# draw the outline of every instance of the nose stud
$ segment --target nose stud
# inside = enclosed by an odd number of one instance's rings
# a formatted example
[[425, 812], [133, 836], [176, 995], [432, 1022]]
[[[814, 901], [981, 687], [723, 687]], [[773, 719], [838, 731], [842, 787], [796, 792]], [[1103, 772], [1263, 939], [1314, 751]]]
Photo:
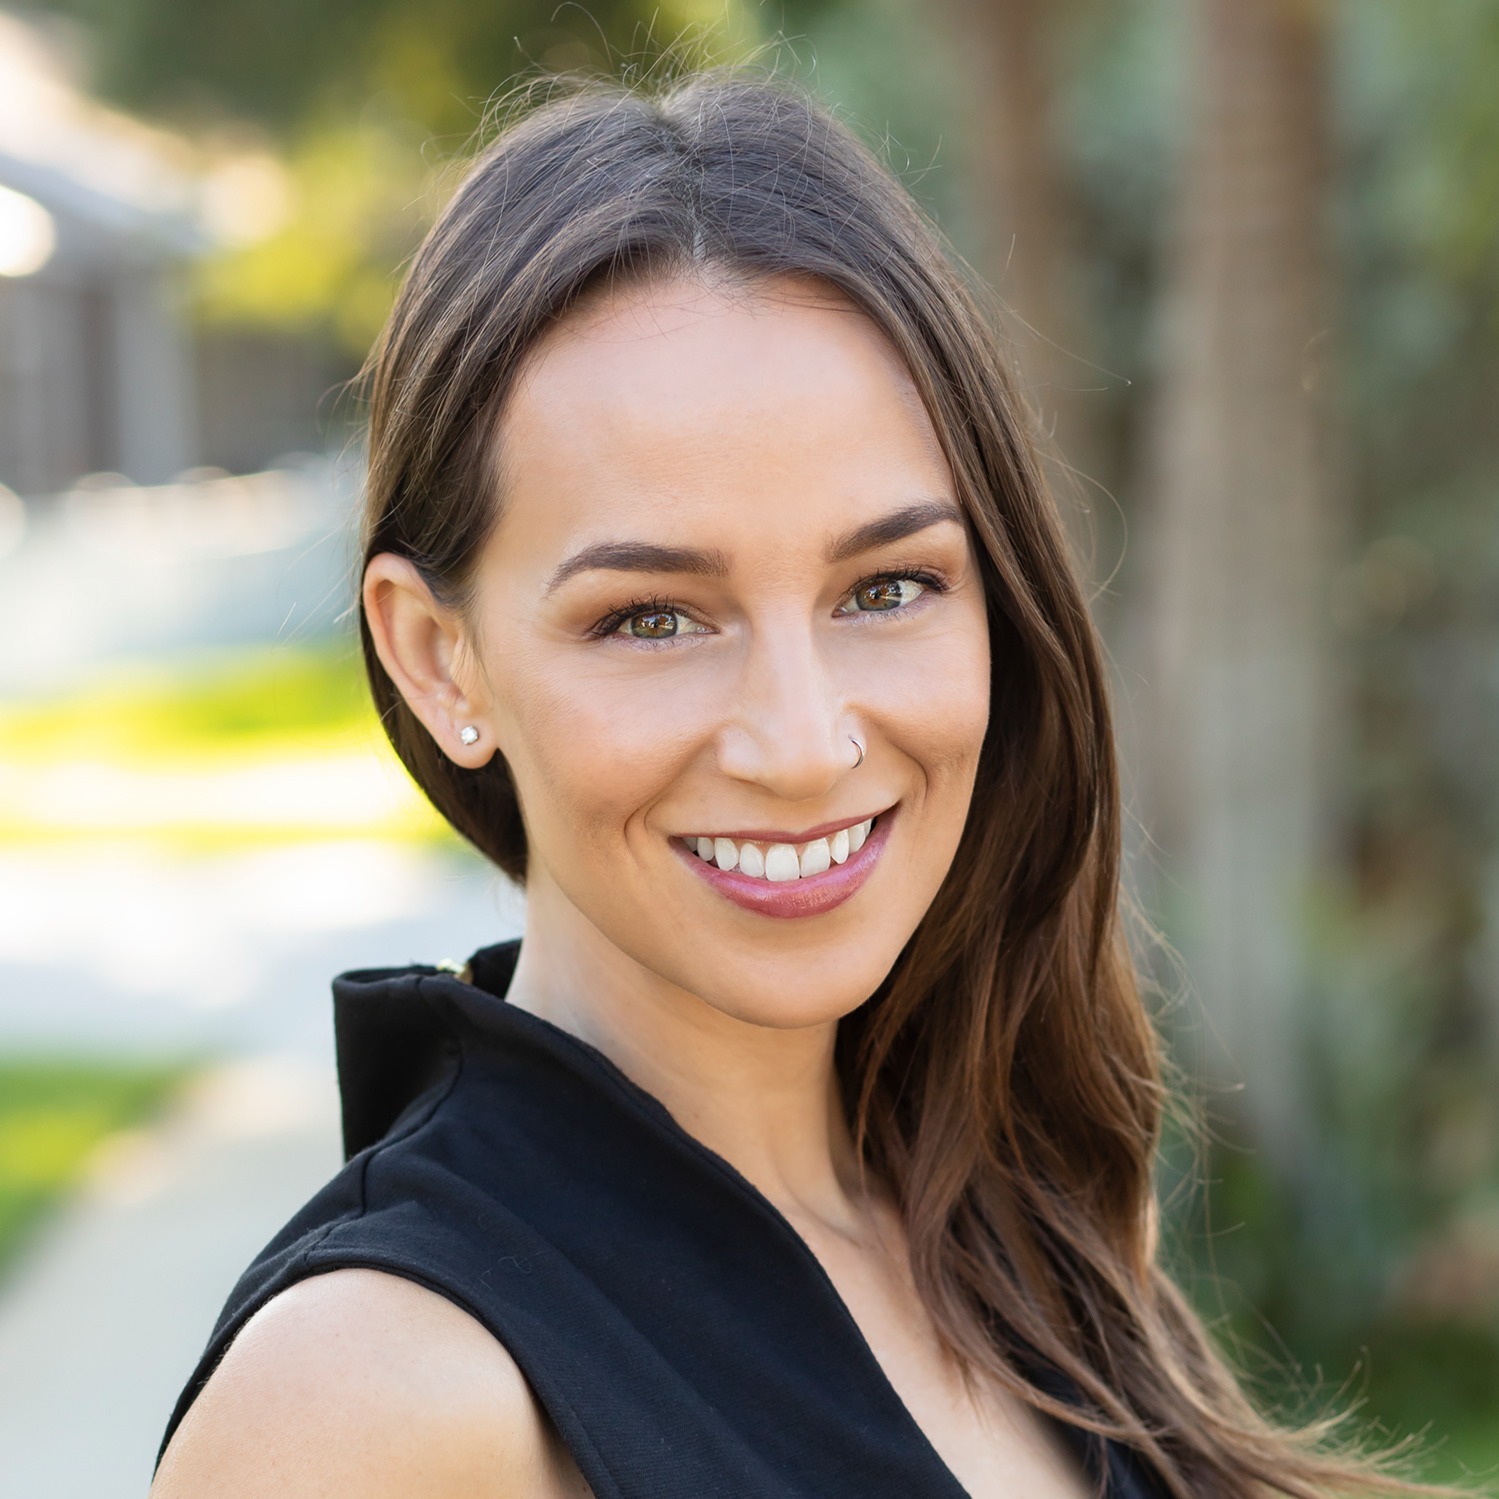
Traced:
[[852, 768], [857, 769], [863, 762], [865, 758], [865, 746], [855, 736], [851, 735], [849, 737], [857, 752], [857, 758]]

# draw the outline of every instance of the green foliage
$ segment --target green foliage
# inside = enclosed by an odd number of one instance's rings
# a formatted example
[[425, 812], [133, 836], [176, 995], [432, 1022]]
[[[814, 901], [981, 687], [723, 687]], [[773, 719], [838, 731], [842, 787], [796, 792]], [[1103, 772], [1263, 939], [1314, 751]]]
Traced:
[[50, 0], [49, 7], [88, 23], [97, 88], [130, 107], [226, 146], [244, 145], [246, 125], [256, 127], [285, 161], [291, 199], [290, 217], [267, 240], [224, 249], [201, 267], [197, 303], [204, 319], [313, 334], [357, 358], [367, 349], [389, 309], [401, 268], [436, 210], [446, 178], [442, 166], [483, 136], [488, 108], [519, 79], [541, 70], [598, 73], [660, 69], [669, 55], [710, 61], [739, 55], [759, 40], [759, 8], [736, 0], [679, 0], [645, 5], [634, 0], [591, 0], [587, 8], [540, 0], [347, 0], [320, 6], [281, 0]]
[[69, 1059], [10, 1059], [0, 1059], [0, 1274], [57, 1200], [78, 1182], [95, 1148], [112, 1133], [140, 1124], [156, 1111], [188, 1071], [183, 1064], [135, 1064]]
[[356, 360], [375, 338], [393, 299], [401, 266], [425, 226], [427, 172], [416, 133], [391, 121], [377, 126], [366, 118], [316, 131], [290, 147], [286, 165], [294, 207], [284, 225], [266, 239], [219, 253], [200, 266], [196, 288], [199, 315], [212, 322], [327, 333]]
[[456, 837], [429, 805], [391, 752], [369, 702], [360, 664], [347, 644], [220, 652], [171, 665], [114, 667], [96, 682], [63, 695], [0, 706], [0, 842], [45, 843], [126, 837], [202, 852], [252, 845], [350, 836], [456, 844]]
[[1487, 304], [1489, 338], [1499, 333], [1499, 187], [1499, 92], [1491, 84], [1499, 64], [1499, 9], [1491, 5], [1435, 4], [1406, 0], [1369, 8], [1345, 0], [1343, 92], [1355, 129], [1376, 138], [1387, 168], [1377, 208], [1384, 217], [1385, 238], [1415, 253], [1429, 270], [1453, 285], [1479, 290]]
[[1161, 1156], [1167, 1261], [1266, 1410], [1291, 1421], [1348, 1411], [1347, 1432], [1380, 1446], [1416, 1437], [1410, 1458], [1423, 1478], [1450, 1483], [1499, 1469], [1499, 1220], [1494, 1097], [1484, 1052], [1443, 1034], [1442, 990], [1453, 978], [1431, 973], [1433, 937], [1421, 914], [1398, 906], [1374, 921], [1355, 889], [1321, 890], [1307, 907], [1313, 982], [1302, 998], [1311, 1111], [1308, 1130], [1294, 1174], [1283, 1177], [1234, 1133], [1231, 1096], [1204, 1102], [1208, 1143], [1196, 1154], [1182, 1133], [1172, 1133]]
[[565, 69], [610, 67], [619, 58], [649, 60], [682, 32], [721, 18], [729, 36], [740, 23], [737, 6], [593, 0], [585, 7], [540, 0], [342, 0], [312, 6], [297, 0], [218, 0], [210, 6], [188, 0], [52, 0], [51, 7], [86, 21], [92, 33], [98, 85], [110, 95], [148, 114], [188, 122], [253, 121], [282, 139], [292, 139], [335, 118], [356, 114], [375, 100], [439, 138], [466, 137], [478, 122], [487, 100], [511, 78], [536, 66]]
[[[1418, 1437], [1412, 1457], [1421, 1477], [1440, 1483], [1499, 1471], [1499, 1423], [1495, 1419], [1495, 1390], [1499, 1388], [1499, 1326], [1459, 1315], [1425, 1316], [1402, 1306], [1371, 1268], [1388, 1271], [1401, 1233], [1378, 1237], [1376, 1220], [1361, 1210], [1358, 1179], [1325, 1171], [1315, 1180], [1289, 1184], [1270, 1173], [1248, 1153], [1219, 1140], [1210, 1153], [1196, 1191], [1179, 1184], [1165, 1232], [1171, 1266], [1264, 1410], [1291, 1423], [1345, 1411], [1367, 1444], [1383, 1446]], [[1180, 1171], [1185, 1150], [1179, 1141], [1171, 1148]]]
[[955, 41], [930, 15], [901, 0], [860, 0], [857, 4], [799, 2], [788, 19], [805, 29], [789, 30], [781, 61], [882, 155], [956, 243], [969, 235], [964, 175], [961, 103], [952, 86]]
[[71, 744], [106, 742], [111, 763], [155, 764], [223, 755], [275, 755], [294, 750], [324, 749], [379, 734], [357, 659], [346, 644], [318, 647], [278, 647], [217, 654], [183, 664], [114, 668], [94, 685], [58, 698], [19, 701], [0, 709], [0, 759], [10, 763], [49, 763], [65, 753]]

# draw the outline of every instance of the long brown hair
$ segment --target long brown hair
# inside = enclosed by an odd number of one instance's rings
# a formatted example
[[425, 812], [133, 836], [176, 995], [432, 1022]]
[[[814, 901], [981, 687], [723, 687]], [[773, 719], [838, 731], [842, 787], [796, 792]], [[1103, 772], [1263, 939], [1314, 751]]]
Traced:
[[[904, 357], [944, 448], [972, 525], [987, 597], [993, 656], [992, 713], [967, 826], [947, 881], [879, 992], [840, 1026], [838, 1063], [864, 1159], [898, 1194], [920, 1292], [941, 1335], [970, 1372], [987, 1371], [1035, 1407], [1136, 1448], [1179, 1498], [1405, 1488], [1364, 1461], [1328, 1451], [1325, 1425], [1290, 1433], [1262, 1419], [1243, 1395], [1186, 1301], [1155, 1262], [1153, 1169], [1169, 1092], [1120, 923], [1120, 795], [1102, 655], [1037, 458], [1029, 421], [999, 356], [996, 332], [949, 247], [892, 174], [837, 119], [793, 84], [743, 67], [692, 72], [650, 90], [601, 81], [543, 79], [523, 94], [514, 119], [477, 159], [416, 256], [367, 371], [370, 406], [364, 557], [388, 550], [412, 559], [438, 598], [460, 609], [502, 496], [496, 414], [524, 354], [584, 293], [613, 280], [700, 274], [754, 281], [783, 274], [821, 277], [858, 305]], [[397, 753], [446, 819], [506, 873], [524, 879], [527, 844], [513, 786], [500, 756], [479, 772], [458, 768], [440, 751], [385, 674], [361, 615], [364, 655], [375, 702]], [[1048, 1367], [1071, 1383], [1065, 1398], [1039, 1370]]]

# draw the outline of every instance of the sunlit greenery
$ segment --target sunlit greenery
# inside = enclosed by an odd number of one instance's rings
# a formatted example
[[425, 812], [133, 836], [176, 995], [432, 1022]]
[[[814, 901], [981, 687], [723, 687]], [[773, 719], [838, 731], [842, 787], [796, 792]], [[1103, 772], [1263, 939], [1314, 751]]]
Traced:
[[283, 221], [252, 243], [225, 246], [200, 266], [199, 313], [207, 320], [321, 332], [352, 359], [364, 354], [394, 296], [396, 269], [416, 246], [445, 178], [442, 168], [484, 136], [486, 119], [516, 77], [544, 69], [588, 72], [661, 70], [668, 54], [700, 61], [740, 58], [779, 17], [751, 0], [592, 0], [585, 11], [538, 0], [444, 0], [416, 5], [404, 0], [353, 0], [313, 6], [282, 0], [224, 0], [210, 7], [173, 0], [53, 0], [52, 8], [82, 18], [91, 28], [97, 82], [118, 99], [169, 119], [214, 151], [269, 144], [281, 157], [287, 203]]
[[269, 755], [368, 741], [378, 731], [356, 659], [347, 647], [253, 648], [174, 662], [113, 665], [90, 686], [55, 698], [29, 698], [0, 704], [0, 759], [13, 763], [47, 764], [81, 743], [111, 762], [155, 763], [164, 759], [251, 753]]
[[69, 1189], [78, 1183], [98, 1145], [114, 1132], [140, 1124], [161, 1106], [188, 1070], [182, 1065], [125, 1064], [59, 1059], [44, 1060], [0, 1059], [0, 1276], [50, 1207]]
[[345, 644], [270, 647], [215, 654], [171, 665], [115, 666], [92, 685], [62, 696], [0, 704], [0, 839], [10, 842], [123, 836], [146, 837], [199, 851], [238, 844], [355, 836], [444, 841], [453, 837], [400, 767], [375, 719], [357, 660]]

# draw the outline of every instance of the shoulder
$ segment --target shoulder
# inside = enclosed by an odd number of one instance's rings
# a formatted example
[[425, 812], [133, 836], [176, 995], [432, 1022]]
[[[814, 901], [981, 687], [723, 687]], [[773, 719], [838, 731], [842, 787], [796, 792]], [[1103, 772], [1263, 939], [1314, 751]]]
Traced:
[[444, 1297], [400, 1277], [373, 1270], [341, 1269], [305, 1279], [275, 1297], [248, 1320], [173, 1435], [152, 1490], [153, 1499], [247, 1499], [274, 1494], [281, 1499], [357, 1493], [370, 1499], [443, 1495], [445, 1499], [539, 1499], [587, 1493], [517, 1364], [482, 1325]]

